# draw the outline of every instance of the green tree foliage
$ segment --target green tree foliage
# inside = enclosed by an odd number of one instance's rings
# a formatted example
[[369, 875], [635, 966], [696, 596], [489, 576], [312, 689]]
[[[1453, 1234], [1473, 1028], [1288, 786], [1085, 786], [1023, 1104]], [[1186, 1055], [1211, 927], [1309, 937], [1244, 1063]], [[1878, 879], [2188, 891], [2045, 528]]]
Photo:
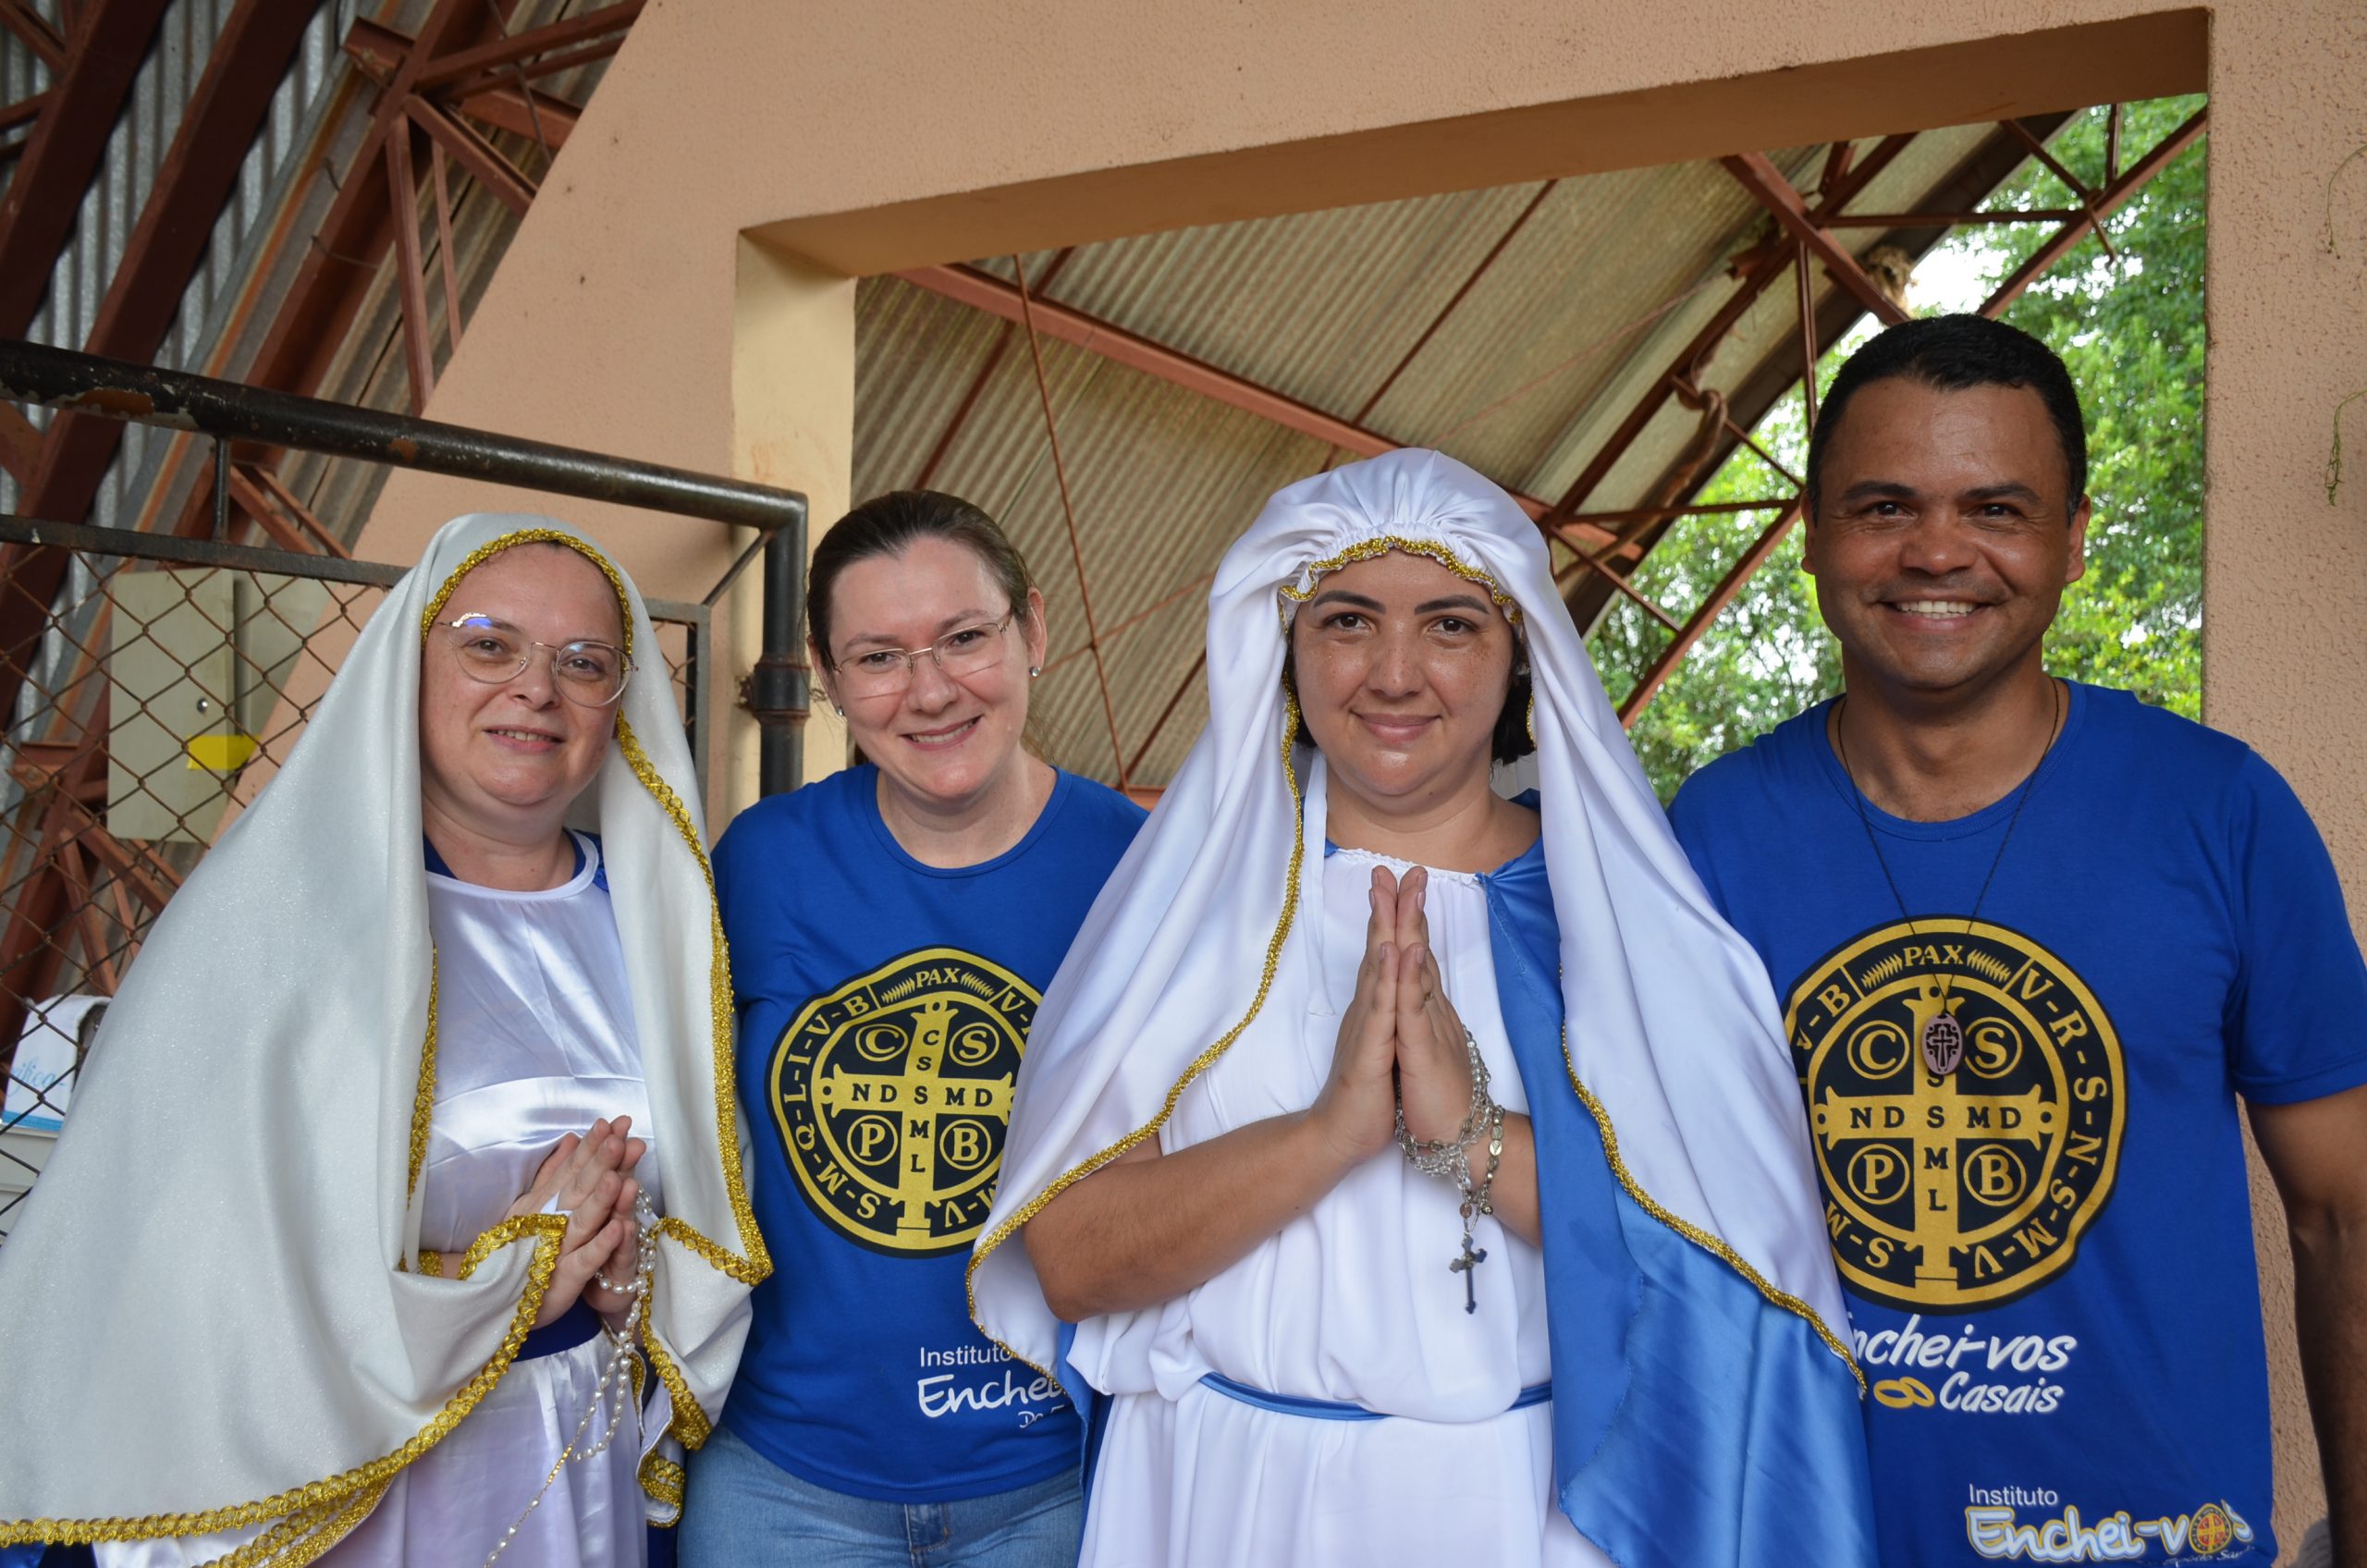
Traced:
[[[2197, 717], [2201, 685], [2205, 140], [2196, 141], [2106, 222], [2114, 256], [2091, 236], [2005, 311], [2005, 319], [2042, 338], [2066, 359], [2088, 415], [2092, 506], [2085, 578], [2068, 593], [2047, 645], [2050, 668], [2073, 678], [2132, 690], [2146, 701]], [[1640, 717], [1632, 735], [1648, 773], [1664, 798], [1693, 770], [1840, 688], [1839, 655], [1817, 612], [1813, 580], [1802, 573], [1797, 528], [1711, 629]], [[1690, 518], [1674, 526], [1635, 575], [1636, 588], [1681, 619], [1700, 603], [1774, 516], [1764, 513]], [[1590, 648], [1617, 703], [1672, 638], [1668, 631], [1623, 599], [1598, 628]], [[1969, 264], [1978, 302], [2052, 235], [2052, 224], [1961, 229], [1939, 251]], [[2054, 154], [2091, 186], [2103, 183], [2106, 114], [2096, 109], [2076, 117], [2053, 141]], [[2125, 158], [2150, 149], [2201, 105], [2197, 96], [2134, 104], [2124, 109]], [[1745, 447], [1702, 490], [1705, 503], [1787, 495], [1790, 486]], [[1793, 473], [1805, 469], [1806, 433], [1797, 388], [1762, 420], [1755, 437]], [[1992, 199], [1993, 208], [2060, 208], [2077, 203], [2056, 177], [2033, 160]], [[1865, 325], [1833, 347], [1819, 369], [1822, 386], [1870, 330]]]

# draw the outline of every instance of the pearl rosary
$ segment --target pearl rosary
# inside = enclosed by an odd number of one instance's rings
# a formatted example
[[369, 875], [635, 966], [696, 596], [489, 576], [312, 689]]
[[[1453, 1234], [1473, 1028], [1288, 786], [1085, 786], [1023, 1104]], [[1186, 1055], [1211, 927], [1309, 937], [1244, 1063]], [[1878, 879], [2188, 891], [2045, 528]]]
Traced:
[[[606, 1453], [622, 1423], [631, 1399], [632, 1382], [627, 1373], [645, 1317], [656, 1253], [656, 1217], [645, 1193], [636, 1196], [634, 1214], [639, 1234], [633, 1275], [626, 1283], [616, 1283], [595, 1271], [593, 1280], [604, 1290], [631, 1298], [622, 1332], [602, 1326], [610, 1341], [610, 1351], [590, 1401], [570, 1439], [549, 1471], [537, 1492], [509, 1526], [484, 1563], [490, 1568], [509, 1547], [569, 1463], [582, 1463]], [[610, 1407], [606, 1427], [594, 1446], [578, 1452], [595, 1416], [605, 1405]], [[631, 1406], [637, 1434], [639, 1429], [638, 1405]]]

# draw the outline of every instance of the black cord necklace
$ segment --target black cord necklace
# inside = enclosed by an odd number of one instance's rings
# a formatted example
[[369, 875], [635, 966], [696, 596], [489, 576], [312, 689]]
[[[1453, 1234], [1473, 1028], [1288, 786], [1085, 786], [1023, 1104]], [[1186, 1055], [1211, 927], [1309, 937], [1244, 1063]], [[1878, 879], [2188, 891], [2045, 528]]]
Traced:
[[[1966, 1035], [1948, 996], [1956, 975], [1943, 970], [1939, 978], [1936, 1010], [1922, 1023], [1918, 1043], [1927, 1071], [1943, 1078], [1955, 1071], [1962, 1060]], [[2065, 692], [2059, 680], [2050, 680], [2054, 698], [2054, 715], [2047, 744], [2020, 786], [2002, 839], [1966, 922], [1968, 930], [1976, 922], [2043, 764], [2061, 733], [2065, 717]], [[1864, 832], [1911, 937], [1921, 937], [1883, 851], [1867, 810], [1865, 791], [1857, 785], [1847, 755], [1844, 722], [1846, 692], [1836, 703], [1834, 718], [1834, 742]]]

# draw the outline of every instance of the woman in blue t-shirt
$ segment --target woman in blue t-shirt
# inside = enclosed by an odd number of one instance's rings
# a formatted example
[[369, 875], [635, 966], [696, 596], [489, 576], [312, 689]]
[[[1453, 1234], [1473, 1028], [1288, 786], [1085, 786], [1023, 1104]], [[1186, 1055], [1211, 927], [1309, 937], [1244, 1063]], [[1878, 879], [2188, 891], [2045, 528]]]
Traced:
[[1036, 1002], [1144, 814], [1118, 793], [1049, 766], [1024, 747], [1029, 690], [1048, 648], [1043, 599], [1006, 535], [975, 506], [942, 494], [905, 491], [858, 506], [825, 534], [811, 563], [811, 649], [823, 689], [865, 762], [742, 813], [716, 848], [714, 866], [740, 1012], [739, 1084], [753, 1139], [754, 1207], [777, 1271], [755, 1293], [754, 1325], [721, 1424], [693, 1459], [681, 1551], [686, 1565], [910, 1563], [922, 1546], [932, 1562], [1016, 1568], [1074, 1562], [1081, 1525], [1078, 1415], [1060, 1389], [980, 1335], [968, 1316], [963, 1268], [995, 1192], [1013, 1083]]

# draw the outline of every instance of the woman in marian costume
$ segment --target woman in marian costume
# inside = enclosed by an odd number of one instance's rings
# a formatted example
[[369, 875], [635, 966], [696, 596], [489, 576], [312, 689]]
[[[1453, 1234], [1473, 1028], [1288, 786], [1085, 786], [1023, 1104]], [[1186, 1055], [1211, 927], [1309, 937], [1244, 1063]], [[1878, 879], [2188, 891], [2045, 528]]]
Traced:
[[[1760, 966], [1712, 910], [1666, 826], [1564, 611], [1538, 529], [1493, 484], [1440, 454], [1409, 449], [1319, 475], [1282, 491], [1220, 563], [1210, 596], [1208, 726], [1100, 898], [1044, 1003], [1020, 1077], [1000, 1193], [971, 1266], [976, 1319], [1016, 1355], [1108, 1398], [1087, 1508], [1084, 1562], [1094, 1565], [1281, 1561], [1597, 1564], [1662, 1568], [1872, 1562], [1857, 1374], [1822, 1230], [1804, 1119]], [[1508, 802], [1491, 789], [1491, 767], [1535, 744], [1538, 792]]]
[[176, 894], [126, 978], [79, 1084], [73, 1116], [0, 1259], [0, 1337], [16, 1413], [0, 1440], [0, 1542], [94, 1542], [104, 1562], [626, 1564], [644, 1561], [647, 1526], [679, 1513], [682, 1452], [704, 1441], [745, 1336], [748, 1290], [769, 1268], [746, 1201], [731, 1076], [729, 976], [705, 858], [693, 768], [646, 613], [631, 582], [582, 535], [544, 518], [472, 514], [446, 525], [366, 625], [284, 767]]

